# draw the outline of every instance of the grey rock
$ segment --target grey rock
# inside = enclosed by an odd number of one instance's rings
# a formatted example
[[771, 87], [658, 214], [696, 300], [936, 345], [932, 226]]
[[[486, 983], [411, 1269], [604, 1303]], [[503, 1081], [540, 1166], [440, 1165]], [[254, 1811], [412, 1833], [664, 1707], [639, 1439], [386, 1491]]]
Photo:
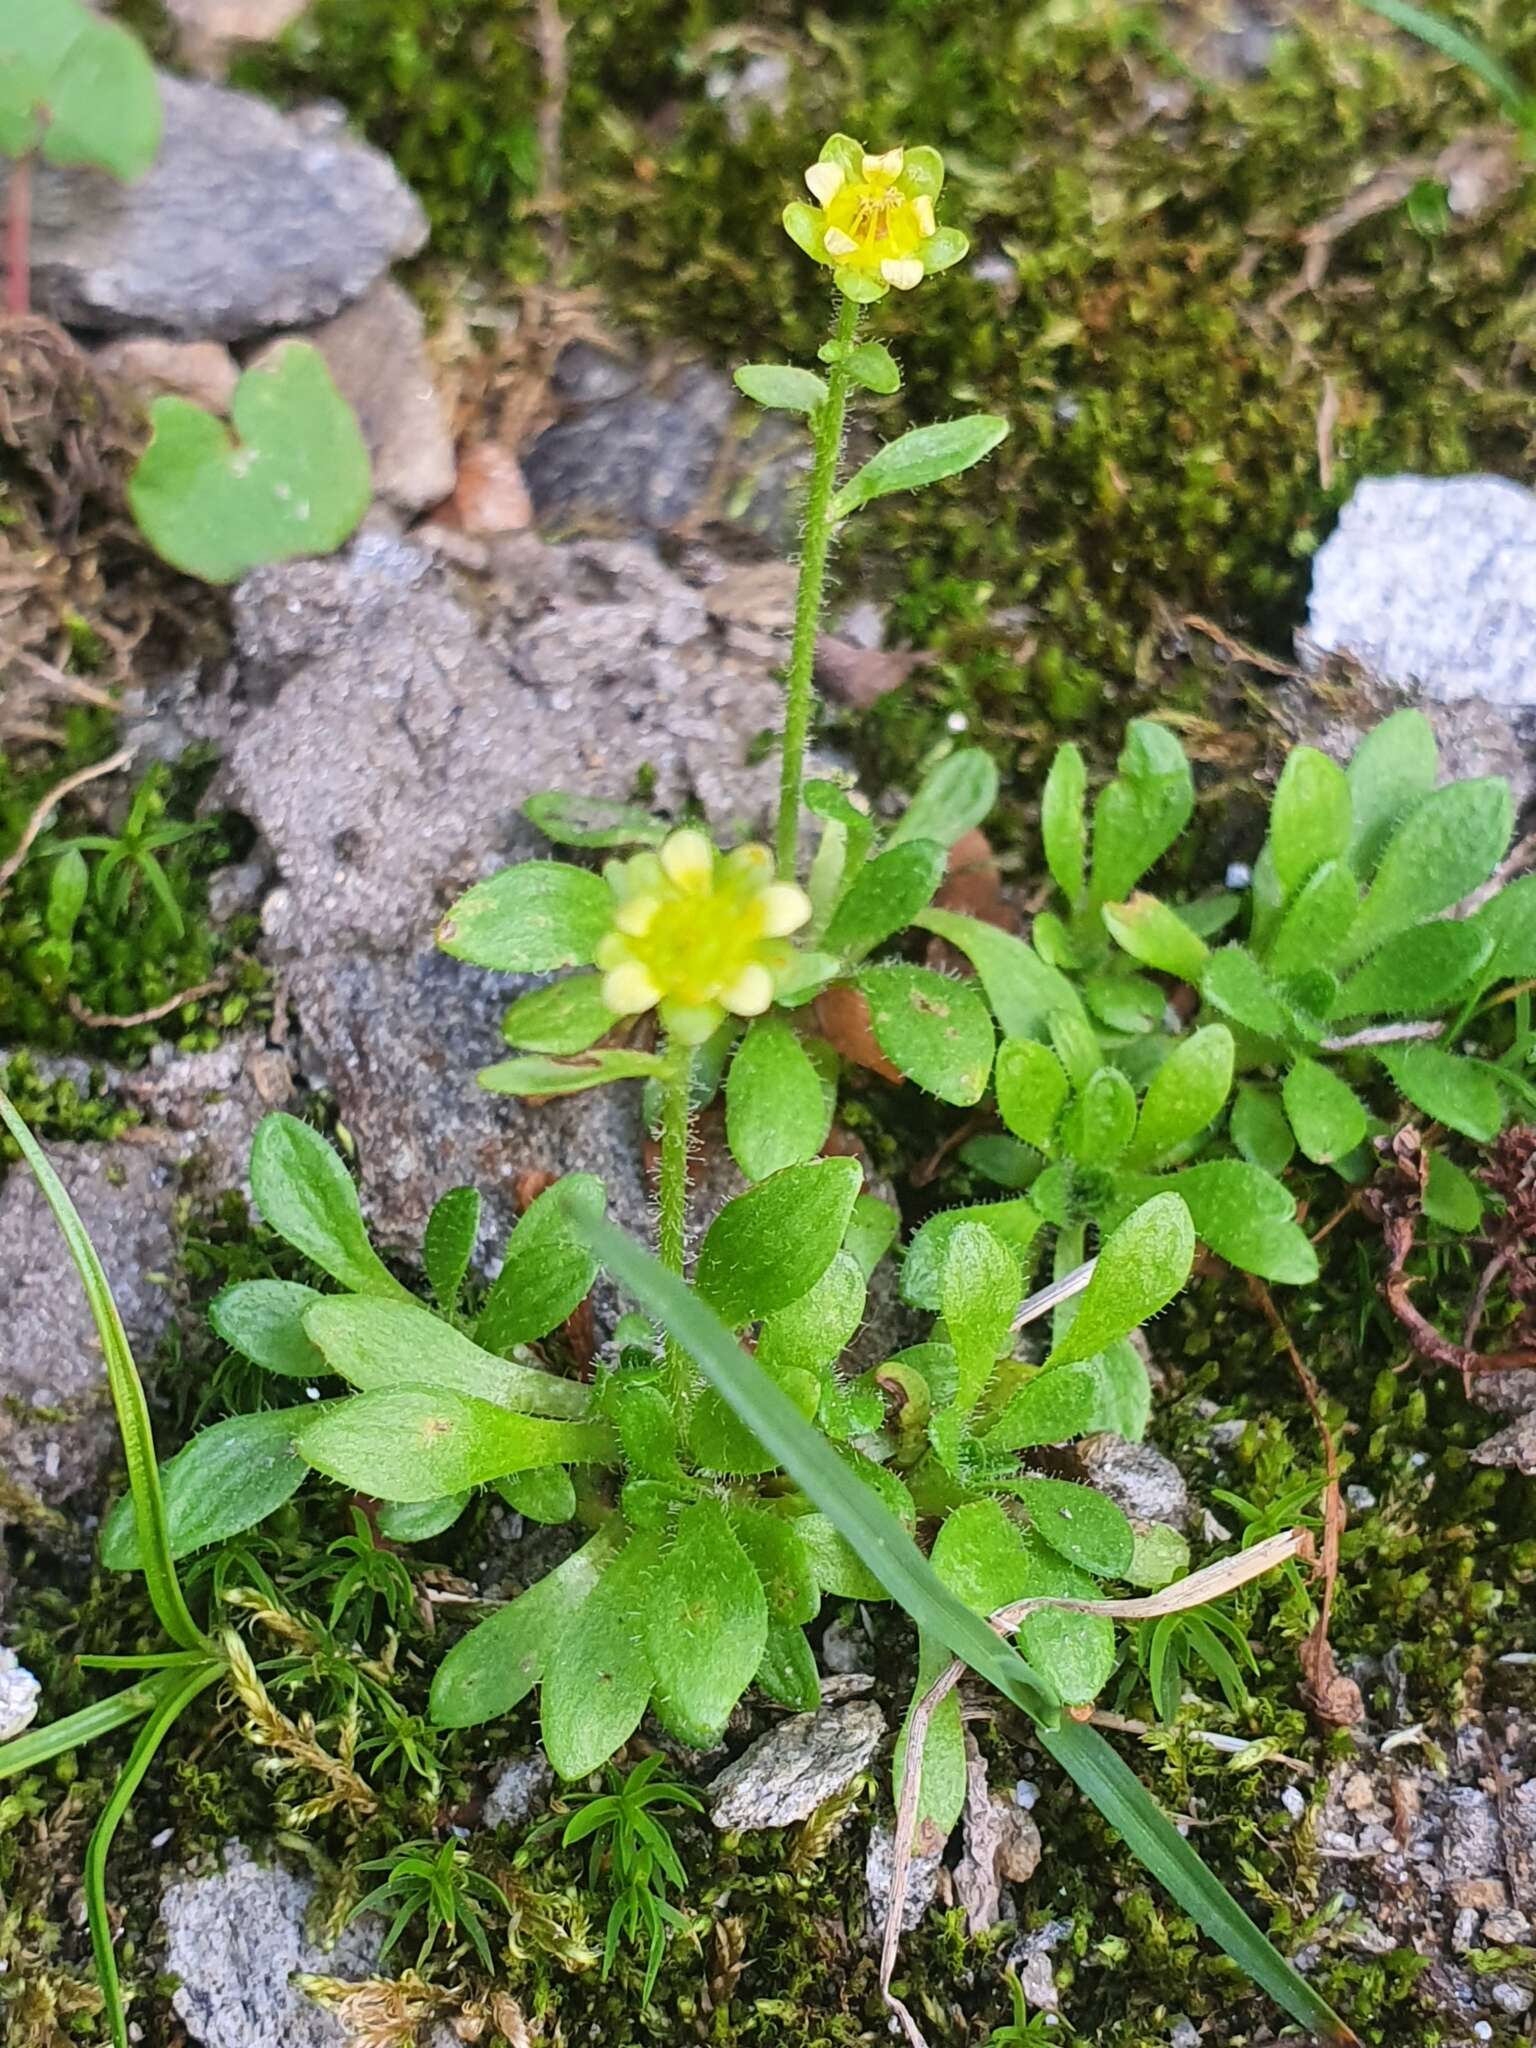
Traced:
[[1507, 711], [1536, 707], [1536, 494], [1500, 477], [1475, 475], [1444, 479], [1404, 476], [1368, 479], [1358, 486], [1315, 561], [1307, 630], [1301, 640], [1303, 655], [1345, 654], [1383, 683], [1445, 705], [1481, 700]]
[[21, 1665], [14, 1652], [0, 1646], [0, 1745], [22, 1733], [35, 1718], [41, 1690], [40, 1683], [31, 1672]]
[[1527, 2014], [1536, 2003], [1536, 1992], [1527, 1986], [1510, 1981], [1496, 1981], [1490, 1988], [1490, 2000], [1500, 2011], [1517, 2017]]
[[1511, 783], [1518, 809], [1536, 788], [1536, 773], [1526, 735], [1530, 716], [1475, 697], [1442, 704], [1413, 687], [1386, 681], [1346, 658], [1328, 658], [1305, 685], [1281, 684], [1273, 697], [1277, 713], [1294, 742], [1315, 746], [1343, 764], [1366, 733], [1401, 708], [1415, 707], [1428, 719], [1438, 743], [1442, 781], [1501, 775]]
[[406, 513], [418, 512], [444, 501], [455, 488], [455, 447], [426, 353], [424, 318], [414, 301], [389, 278], [379, 278], [359, 301], [307, 335], [326, 359], [337, 386], [356, 411], [372, 461], [374, 494]]
[[1084, 1438], [1073, 1448], [1082, 1479], [1106, 1494], [1133, 1520], [1166, 1524], [1181, 1530], [1189, 1526], [1190, 1502], [1184, 1479], [1173, 1462], [1149, 1443], [1133, 1443], [1107, 1432]]
[[34, 184], [33, 292], [38, 307], [66, 324], [102, 331], [145, 329], [186, 339], [239, 340], [328, 318], [359, 297], [393, 261], [419, 250], [428, 232], [421, 207], [383, 154], [349, 136], [338, 112], [316, 108], [290, 116], [247, 94], [161, 74], [166, 129], [158, 161], [143, 181], [128, 187], [92, 170], [40, 168]]
[[1457, 1786], [1450, 1790], [1443, 1825], [1441, 1861], [1446, 1877], [1453, 1882], [1477, 1879], [1500, 1872], [1502, 1863], [1499, 1811], [1490, 1795], [1474, 1786]]
[[533, 1754], [511, 1759], [502, 1767], [482, 1809], [482, 1824], [487, 1828], [524, 1824], [547, 1808], [554, 1783], [554, 1772], [544, 1752], [536, 1750]]
[[552, 387], [558, 398], [567, 405], [613, 400], [634, 391], [642, 381], [643, 369], [631, 359], [611, 349], [576, 339], [561, 350], [551, 377]]
[[590, 404], [546, 430], [528, 451], [523, 467], [539, 525], [555, 532], [634, 530], [666, 531], [680, 524], [699, 506], [710, 483], [736, 402], [731, 385], [720, 373], [701, 365], [689, 365], [673, 373], [659, 388], [632, 391]]
[[[894, 1866], [894, 1829], [883, 1821], [871, 1831], [865, 1862], [867, 1920], [865, 1939], [869, 1946], [879, 1947], [891, 1901]], [[903, 1933], [912, 1933], [938, 1897], [943, 1871], [942, 1848], [927, 1855], [915, 1856], [910, 1861], [901, 1925]]]
[[744, 1753], [715, 1778], [709, 1788], [710, 1816], [717, 1829], [739, 1831], [785, 1827], [805, 1819], [827, 1800], [844, 1790], [871, 1763], [887, 1726], [880, 1708], [870, 1701], [855, 1701], [794, 1717], [755, 1741]]
[[383, 1924], [371, 1915], [349, 1927], [333, 1949], [324, 1952], [309, 1941], [304, 1926], [316, 1890], [313, 1881], [276, 1863], [262, 1864], [238, 1841], [227, 1844], [219, 1870], [171, 1883], [162, 1895], [161, 1915], [166, 1937], [166, 1971], [180, 1981], [170, 2001], [190, 2040], [204, 2048], [344, 2048], [347, 2034], [339, 2021], [304, 1995], [291, 1981], [297, 1973], [365, 1976], [376, 1966]]
[[[117, 1092], [142, 1109], [147, 1123], [115, 1144], [52, 1144], [48, 1153], [101, 1257], [140, 1366], [173, 1320], [175, 1304], [170, 1279], [176, 1248], [175, 1206], [184, 1194], [240, 1183], [254, 1125], [286, 1092], [284, 1063], [251, 1042], [231, 1039], [211, 1054], [167, 1055], [138, 1073], [113, 1076]], [[53, 1216], [31, 1174], [18, 1165], [0, 1183], [0, 1271], [9, 1277], [6, 1324], [0, 1340], [0, 1464], [23, 1504], [49, 1508], [91, 1489], [116, 1453], [117, 1435], [94, 1323]]]

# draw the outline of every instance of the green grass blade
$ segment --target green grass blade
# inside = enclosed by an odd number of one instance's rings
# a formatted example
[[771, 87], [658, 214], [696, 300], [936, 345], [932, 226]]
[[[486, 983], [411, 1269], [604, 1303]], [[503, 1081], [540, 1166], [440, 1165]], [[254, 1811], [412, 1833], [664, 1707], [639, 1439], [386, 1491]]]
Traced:
[[944, 1586], [900, 1524], [868, 1490], [854, 1483], [828, 1443], [746, 1353], [716, 1315], [679, 1279], [607, 1221], [573, 1214], [573, 1227], [594, 1247], [605, 1266], [690, 1354], [705, 1378], [835, 1525], [909, 1616], [1036, 1720], [1043, 1743], [1151, 1872], [1277, 2004], [1321, 2039], [1345, 2048], [1357, 2038], [1283, 1958], [1183, 1839], [1126, 1764], [1094, 1730], [1059, 1718], [1059, 1704], [1045, 1680]]
[[1536, 116], [1536, 94], [1526, 91], [1517, 77], [1484, 45], [1442, 17], [1414, 4], [1412, 0], [1360, 0], [1360, 4], [1472, 72], [1497, 96], [1517, 125], [1528, 126]]
[[628, 1236], [602, 1220], [571, 1209], [572, 1229], [592, 1246], [606, 1267], [687, 1351], [717, 1393], [857, 1551], [862, 1560], [909, 1615], [1033, 1717], [1053, 1722], [1061, 1706], [1053, 1687], [941, 1582], [900, 1522], [869, 1489], [854, 1480], [822, 1432], [806, 1421], [791, 1401], [740, 1346], [717, 1315]]
[[127, 2025], [112, 1940], [105, 1885], [106, 1861], [117, 1829], [162, 1740], [188, 1705], [227, 1669], [222, 1660], [213, 1659], [189, 1673], [178, 1673], [178, 1682], [164, 1693], [149, 1722], [141, 1731], [91, 1835], [84, 1864], [83, 1886], [95, 1965], [114, 2048], [129, 2048]]
[[165, 1631], [182, 1649], [207, 1650], [207, 1640], [188, 1610], [171, 1555], [152, 1430], [142, 1384], [104, 1269], [71, 1199], [33, 1135], [5, 1094], [0, 1090], [0, 1119], [11, 1133], [54, 1214], [82, 1282], [101, 1343], [140, 1533], [144, 1573], [152, 1603]]
[[1173, 1825], [1131, 1769], [1097, 1730], [1068, 1720], [1054, 1729], [1039, 1729], [1040, 1742], [1106, 1818], [1130, 1850], [1176, 1901], [1283, 2010], [1320, 2040], [1346, 2048], [1358, 2038], [1325, 2001], [1280, 1954]]
[[84, 1746], [152, 1711], [174, 1682], [174, 1674], [135, 1684], [46, 1727], [35, 1729], [0, 1745], [0, 1782], [36, 1769], [58, 1756]]

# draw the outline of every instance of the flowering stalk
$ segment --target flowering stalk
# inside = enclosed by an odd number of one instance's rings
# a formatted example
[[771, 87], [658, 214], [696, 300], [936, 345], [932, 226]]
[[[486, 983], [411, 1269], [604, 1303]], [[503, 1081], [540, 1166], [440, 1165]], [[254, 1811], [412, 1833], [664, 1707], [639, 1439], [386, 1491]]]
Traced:
[[[692, 1119], [691, 1098], [693, 1048], [685, 1042], [668, 1040], [665, 1073], [661, 1081], [660, 1156], [658, 1174], [658, 1255], [665, 1269], [682, 1276], [685, 1264], [688, 1169]], [[669, 1390], [674, 1403], [686, 1400], [693, 1372], [686, 1354], [670, 1334], [665, 1338], [665, 1361]]]
[[[829, 370], [826, 399], [817, 409], [812, 426], [814, 455], [806, 509], [803, 549], [796, 598], [793, 641], [787, 673], [780, 798], [776, 836], [777, 868], [782, 879], [794, 880], [804, 768], [813, 704], [812, 680], [816, 640], [820, 624], [833, 527], [831, 504], [836, 484], [852, 375], [842, 353]], [[843, 352], [853, 343], [859, 312], [857, 301], [843, 297], [834, 330], [834, 347]]]

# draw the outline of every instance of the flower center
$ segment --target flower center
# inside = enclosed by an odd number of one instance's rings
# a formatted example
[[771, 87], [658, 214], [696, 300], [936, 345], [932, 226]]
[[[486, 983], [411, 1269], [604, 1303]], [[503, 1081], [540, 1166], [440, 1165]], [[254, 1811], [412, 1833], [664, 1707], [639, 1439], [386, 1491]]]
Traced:
[[886, 259], [902, 260], [915, 254], [926, 236], [916, 203], [890, 180], [879, 176], [847, 183], [832, 198], [824, 210], [827, 223], [859, 245], [859, 257], [875, 269]]
[[763, 940], [761, 911], [752, 901], [734, 903], [713, 892], [707, 895], [668, 895], [659, 905], [647, 931], [629, 939], [629, 951], [647, 968], [658, 987], [690, 1004], [702, 1004], [720, 997], [758, 956]]

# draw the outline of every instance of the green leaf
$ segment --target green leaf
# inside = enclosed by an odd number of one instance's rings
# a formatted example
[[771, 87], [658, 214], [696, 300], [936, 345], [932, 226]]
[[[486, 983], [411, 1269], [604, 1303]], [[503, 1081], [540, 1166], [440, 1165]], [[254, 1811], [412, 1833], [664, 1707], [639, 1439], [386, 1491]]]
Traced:
[[1136, 1127], [1136, 1103], [1134, 1091], [1125, 1075], [1113, 1067], [1098, 1067], [1064, 1114], [1060, 1128], [1061, 1147], [1078, 1164], [1089, 1167], [1113, 1165], [1130, 1143]]
[[764, 1365], [785, 1372], [817, 1373], [836, 1362], [862, 1323], [866, 1301], [866, 1276], [854, 1255], [840, 1249], [816, 1283], [806, 1293], [763, 1321], [756, 1353]]
[[901, 375], [898, 365], [886, 347], [879, 342], [868, 341], [852, 346], [843, 360], [845, 368], [861, 387], [879, 395], [892, 395], [901, 388]]
[[1231, 944], [1210, 955], [1200, 984], [1205, 1000], [1245, 1028], [1267, 1038], [1283, 1040], [1290, 1036], [1292, 1017], [1277, 998], [1259, 964], [1243, 948]]
[[1232, 1081], [1236, 1049], [1230, 1032], [1224, 1025], [1214, 1024], [1202, 1027], [1178, 1043], [1153, 1076], [1143, 1101], [1130, 1156], [1132, 1164], [1144, 1165], [1159, 1162], [1186, 1145], [1209, 1127], [1225, 1105]]
[[1034, 1446], [1059, 1444], [1110, 1426], [1104, 1418], [1108, 1391], [1100, 1359], [1090, 1358], [1037, 1373], [1015, 1392], [982, 1440], [987, 1451], [999, 1455]]
[[1294, 1137], [1277, 1096], [1270, 1090], [1243, 1083], [1239, 1087], [1230, 1120], [1230, 1135], [1244, 1159], [1272, 1174], [1282, 1174], [1296, 1152]]
[[1131, 1566], [1134, 1544], [1130, 1523], [1117, 1504], [1091, 1487], [1054, 1479], [1029, 1476], [1013, 1481], [1008, 1489], [1021, 1501], [1039, 1538], [1070, 1563], [1098, 1577], [1123, 1578]]
[[586, 1052], [615, 1027], [617, 1020], [601, 999], [602, 976], [577, 973], [526, 994], [508, 1007], [503, 1020], [503, 1036], [517, 1050], [560, 1056]]
[[1312, 747], [1294, 747], [1284, 765], [1271, 806], [1269, 838], [1274, 870], [1284, 896], [1294, 895], [1321, 864], [1344, 856], [1350, 844], [1353, 824], [1350, 788], [1343, 770], [1331, 759]]
[[738, 1327], [787, 1307], [815, 1286], [840, 1249], [863, 1177], [859, 1165], [850, 1159], [836, 1157], [785, 1168], [726, 1204], [711, 1224], [700, 1249], [694, 1280], [702, 1297], [729, 1322]]
[[469, 1489], [424, 1503], [383, 1503], [377, 1507], [374, 1517], [380, 1535], [391, 1543], [412, 1544], [428, 1541], [452, 1527], [459, 1519], [472, 1496]]
[[1295, 1201], [1281, 1183], [1258, 1165], [1238, 1160], [1213, 1160], [1183, 1169], [1173, 1183], [1187, 1205], [1197, 1234], [1217, 1255], [1246, 1271], [1272, 1282], [1303, 1285], [1316, 1280], [1318, 1259], [1304, 1231], [1294, 1221]]
[[1170, 907], [1146, 892], [1136, 892], [1122, 903], [1105, 903], [1101, 908], [1102, 919], [1111, 936], [1126, 953], [1144, 965], [1186, 981], [1198, 983], [1209, 952], [1204, 942]]
[[961, 1206], [938, 1212], [924, 1222], [909, 1243], [902, 1263], [901, 1290], [904, 1298], [914, 1306], [938, 1312], [941, 1306], [942, 1277], [951, 1238], [962, 1223], [982, 1223], [1022, 1260], [1040, 1227], [1041, 1218], [1028, 1201], [1017, 1198], [1005, 1201]]
[[371, 501], [371, 473], [367, 450], [355, 414], [332, 380], [324, 355], [309, 343], [286, 339], [240, 377], [231, 402], [229, 425], [179, 396], [160, 396], [150, 406], [151, 439], [128, 481], [127, 496], [135, 519], [150, 545], [174, 567], [210, 583], [227, 585], [261, 564], [333, 552], [352, 534]]
[[803, 1712], [814, 1711], [821, 1703], [820, 1678], [813, 1653], [801, 1627], [770, 1618], [764, 1654], [754, 1681], [757, 1691], [767, 1698]]
[[568, 1217], [575, 1206], [601, 1214], [606, 1197], [603, 1182], [591, 1174], [565, 1175], [535, 1197], [508, 1236], [502, 1267], [488, 1293], [475, 1326], [475, 1343], [500, 1354], [548, 1335], [574, 1313], [591, 1289], [596, 1269], [589, 1248], [572, 1232]]
[[900, 1233], [900, 1219], [892, 1204], [862, 1192], [857, 1198], [842, 1247], [858, 1262], [867, 1282]]
[[1193, 1264], [1195, 1234], [1188, 1209], [1178, 1194], [1159, 1194], [1135, 1209], [1101, 1247], [1093, 1275], [1081, 1297], [1070, 1325], [1054, 1346], [1045, 1363], [1054, 1366], [1089, 1357], [1127, 1335], [1162, 1308], [1183, 1288]]
[[763, 363], [740, 366], [733, 374], [734, 383], [750, 399], [762, 407], [809, 414], [825, 403], [829, 389], [821, 376], [797, 366]]
[[961, 1107], [976, 1103], [985, 1091], [992, 1064], [995, 1030], [986, 1006], [968, 985], [929, 969], [902, 964], [863, 969], [856, 981], [868, 1004], [872, 1029], [881, 1050], [900, 1072], [937, 1098]]
[[[200, 1432], [161, 1468], [161, 1480], [171, 1558], [178, 1559], [253, 1527], [286, 1502], [303, 1482], [307, 1467], [292, 1445], [296, 1422], [311, 1420], [317, 1411], [306, 1407], [233, 1416]], [[140, 1571], [143, 1567], [132, 1495], [120, 1498], [102, 1526], [100, 1549], [103, 1566], [112, 1571]]]
[[[1046, 1610], [1027, 1616], [1018, 1630], [1018, 1641], [1033, 1662], [1048, 1673], [1064, 1700], [1072, 1704], [1089, 1704], [1108, 1682], [1115, 1665], [1114, 1625], [1105, 1617]], [[1096, 1582], [1031, 1531], [1024, 1539], [1025, 1568], [1018, 1597], [1093, 1599], [1101, 1596]]]
[[163, 110], [153, 67], [141, 44], [121, 26], [101, 20], [74, 0], [13, 0], [0, 24], [0, 153], [14, 158], [40, 151], [45, 161], [62, 167], [88, 166], [129, 184], [145, 176], [155, 161], [163, 133]]
[[960, 473], [984, 458], [1008, 434], [1008, 422], [998, 416], [978, 414], [911, 430], [884, 446], [838, 490], [831, 504], [831, 517], [838, 521], [877, 498], [894, 493], [918, 490]]
[[1152, 1391], [1147, 1367], [1135, 1344], [1127, 1339], [1107, 1347], [1096, 1359], [1102, 1382], [1102, 1405], [1096, 1429], [1113, 1433], [1132, 1443], [1144, 1440], [1150, 1416]]
[[[430, 1388], [467, 1394], [521, 1413], [576, 1420], [590, 1411], [591, 1389], [546, 1371], [498, 1357], [415, 1303], [364, 1297], [319, 1297], [309, 1310], [304, 1328], [329, 1369], [363, 1392], [376, 1392], [402, 1387]], [[580, 1256], [591, 1261], [583, 1246]]]
[[1361, 878], [1368, 878], [1374, 870], [1385, 845], [1405, 813], [1434, 789], [1438, 767], [1438, 751], [1432, 727], [1422, 712], [1406, 708], [1392, 715], [1360, 740], [1346, 771], [1354, 818], [1349, 860]]
[[916, 913], [928, 905], [944, 877], [947, 859], [944, 847], [930, 839], [911, 839], [886, 849], [863, 867], [837, 907], [821, 942], [827, 950], [852, 961], [862, 960], [877, 945], [908, 927]]
[[523, 803], [524, 815], [548, 838], [558, 844], [590, 849], [602, 849], [626, 846], [659, 846], [672, 828], [668, 823], [636, 805], [582, 793], [553, 790], [535, 793]]
[[991, 1377], [997, 1361], [1009, 1346], [1012, 1321], [1023, 1291], [1018, 1256], [982, 1222], [962, 1221], [949, 1234], [942, 1270], [941, 1309], [960, 1372], [955, 1404], [960, 1415], [968, 1417]]
[[888, 836], [888, 848], [919, 841], [933, 842], [946, 850], [987, 819], [996, 803], [999, 786], [998, 770], [991, 756], [981, 748], [961, 748], [948, 755], [927, 773], [908, 807]]
[[[1148, 1869], [1296, 2020], [1343, 2048], [1353, 2039], [1322, 1998], [1280, 1958], [1097, 1730], [1059, 1722], [1056, 1692], [947, 1587], [874, 1491], [853, 1481], [838, 1454], [761, 1373], [719, 1320], [682, 1282], [607, 1222], [587, 1223], [604, 1264], [690, 1353], [705, 1376], [771, 1448], [798, 1485], [838, 1527], [909, 1616], [1037, 1721], [1040, 1742], [1084, 1790]], [[1063, 1560], [1054, 1560], [1064, 1575], [1073, 1573]]]
[[209, 1322], [217, 1335], [236, 1352], [264, 1369], [288, 1377], [310, 1380], [326, 1373], [325, 1360], [305, 1332], [302, 1319], [309, 1308], [323, 1298], [316, 1290], [295, 1282], [261, 1279], [234, 1284], [219, 1294], [208, 1307]]
[[749, 1179], [764, 1180], [782, 1168], [811, 1161], [820, 1153], [830, 1131], [833, 1103], [821, 1074], [795, 1030], [783, 1019], [770, 1015], [754, 1020], [736, 1051], [726, 1081], [726, 1133], [732, 1155]]
[[758, 1574], [766, 1597], [769, 1620], [803, 1625], [817, 1618], [822, 1597], [806, 1549], [794, 1522], [741, 1502], [730, 1506], [731, 1527]]
[[502, 1062], [481, 1070], [477, 1077], [480, 1086], [489, 1092], [533, 1099], [568, 1095], [625, 1080], [654, 1078], [662, 1073], [661, 1063], [655, 1054], [621, 1048], [591, 1052], [583, 1056], [559, 1060], [537, 1055]]
[[654, 1706], [664, 1725], [698, 1749], [711, 1747], [719, 1738], [735, 1704], [752, 1681], [765, 1651], [768, 1613], [764, 1589], [754, 1565], [735, 1534], [726, 1508], [711, 1498], [686, 1507], [678, 1518], [675, 1541], [663, 1552], [659, 1568], [648, 1583], [642, 1615], [646, 1647], [654, 1678]]
[[1536, 977], [1536, 874], [1523, 875], [1503, 888], [1478, 911], [1473, 919], [1452, 927], [1463, 931], [1469, 926], [1485, 934], [1493, 947], [1487, 965], [1488, 980], [1515, 980]]
[[1437, 920], [1418, 925], [1385, 942], [1341, 987], [1332, 1007], [1333, 1018], [1364, 1016], [1427, 1016], [1446, 1005], [1489, 960], [1495, 939], [1480, 917], [1468, 920]]
[[436, 1202], [428, 1218], [423, 1245], [423, 1267], [440, 1309], [447, 1315], [454, 1311], [474, 1254], [479, 1234], [482, 1204], [478, 1190], [467, 1185], [447, 1190]]
[[354, 1184], [337, 1153], [316, 1130], [289, 1115], [276, 1111], [263, 1118], [253, 1138], [250, 1166], [251, 1188], [262, 1217], [285, 1241], [353, 1292], [409, 1301], [408, 1291], [387, 1271], [369, 1242]]
[[174, 1565], [152, 1429], [143, 1387], [105, 1271], [75, 1206], [54, 1169], [7, 1095], [0, 1089], [0, 1117], [34, 1177], [54, 1217], [83, 1287], [101, 1348], [124, 1457], [137, 1526], [145, 1552], [143, 1571], [151, 1603], [166, 1633], [179, 1648], [197, 1651], [208, 1649], [208, 1642], [189, 1612]]
[[488, 1616], [449, 1650], [433, 1677], [430, 1704], [432, 1722], [439, 1727], [460, 1728], [474, 1726], [509, 1715], [539, 1680], [552, 1645], [598, 1584], [601, 1573], [616, 1555], [625, 1532], [615, 1516], [577, 1552], [504, 1607]]
[[1497, 1134], [1503, 1122], [1503, 1100], [1492, 1072], [1485, 1062], [1444, 1051], [1440, 1046], [1425, 1042], [1375, 1048], [1378, 1056], [1401, 1095], [1432, 1118], [1467, 1137], [1486, 1144]]
[[645, 1614], [660, 1560], [660, 1537], [650, 1530], [633, 1536], [607, 1567], [574, 1615], [564, 1615], [545, 1651], [540, 1710], [541, 1736], [552, 1766], [566, 1781], [584, 1777], [607, 1762], [637, 1728], [649, 1702], [653, 1678], [644, 1644]]
[[1044, 962], [1027, 942], [990, 924], [958, 913], [928, 908], [913, 919], [914, 924], [941, 937], [962, 953], [976, 970], [997, 1021], [1007, 1037], [1047, 1038], [1051, 1019], [1064, 1012], [1088, 1023], [1077, 991], [1068, 977]]
[[460, 896], [438, 928], [437, 943], [454, 957], [503, 972], [540, 973], [592, 963], [598, 944], [612, 924], [615, 900], [601, 877], [565, 862], [526, 861], [500, 871]]
[[1030, 1038], [1005, 1038], [997, 1052], [994, 1080], [999, 1114], [1010, 1131], [1048, 1157], [1055, 1153], [1057, 1125], [1071, 1089], [1066, 1072], [1053, 1051]]
[[1425, 1216], [1442, 1226], [1464, 1234], [1477, 1230], [1481, 1226], [1485, 1205], [1485, 1197], [1477, 1181], [1438, 1150], [1430, 1153], [1423, 1205]]
[[[772, 1454], [737, 1417], [729, 1405], [708, 1387], [696, 1393], [687, 1415], [688, 1448], [694, 1465], [702, 1471], [737, 1478], [770, 1473], [776, 1465]], [[765, 1372], [779, 1385], [807, 1420], [816, 1416], [823, 1391], [819, 1376], [762, 1356], [758, 1356]]]
[[1291, 899], [1265, 949], [1266, 968], [1277, 977], [1291, 976], [1332, 962], [1342, 953], [1359, 911], [1359, 885], [1350, 864], [1341, 858], [1322, 863]]
[[1514, 819], [1510, 786], [1500, 777], [1451, 783], [1427, 795], [1406, 814], [1383, 852], [1374, 882], [1362, 906], [1348, 949], [1349, 959], [1359, 959], [1400, 932], [1454, 905], [1491, 877], [1507, 849]]
[[1353, 1150], [1365, 1136], [1368, 1122], [1366, 1110], [1352, 1089], [1329, 1068], [1311, 1059], [1298, 1059], [1288, 1071], [1281, 1086], [1284, 1107], [1302, 1153], [1316, 1164], [1329, 1164]]
[[1171, 845], [1193, 812], [1194, 790], [1189, 763], [1177, 738], [1165, 727], [1148, 720], [1134, 720], [1127, 728], [1126, 742], [1117, 764], [1117, 778], [1102, 790], [1095, 806], [1092, 861], [1092, 895], [1098, 902], [1123, 900]]
[[552, 1420], [511, 1412], [491, 1402], [446, 1390], [410, 1385], [361, 1394], [302, 1416], [294, 1437], [299, 1452], [316, 1469], [341, 1484], [385, 1500], [411, 1502], [428, 1500], [492, 1481], [510, 1473], [553, 1463], [611, 1462], [615, 1446], [611, 1431], [603, 1424]]
[[1070, 904], [1075, 904], [1084, 891], [1087, 830], [1085, 808], [1086, 768], [1080, 749], [1068, 742], [1057, 749], [1042, 792], [1041, 827], [1045, 857], [1051, 875]]

